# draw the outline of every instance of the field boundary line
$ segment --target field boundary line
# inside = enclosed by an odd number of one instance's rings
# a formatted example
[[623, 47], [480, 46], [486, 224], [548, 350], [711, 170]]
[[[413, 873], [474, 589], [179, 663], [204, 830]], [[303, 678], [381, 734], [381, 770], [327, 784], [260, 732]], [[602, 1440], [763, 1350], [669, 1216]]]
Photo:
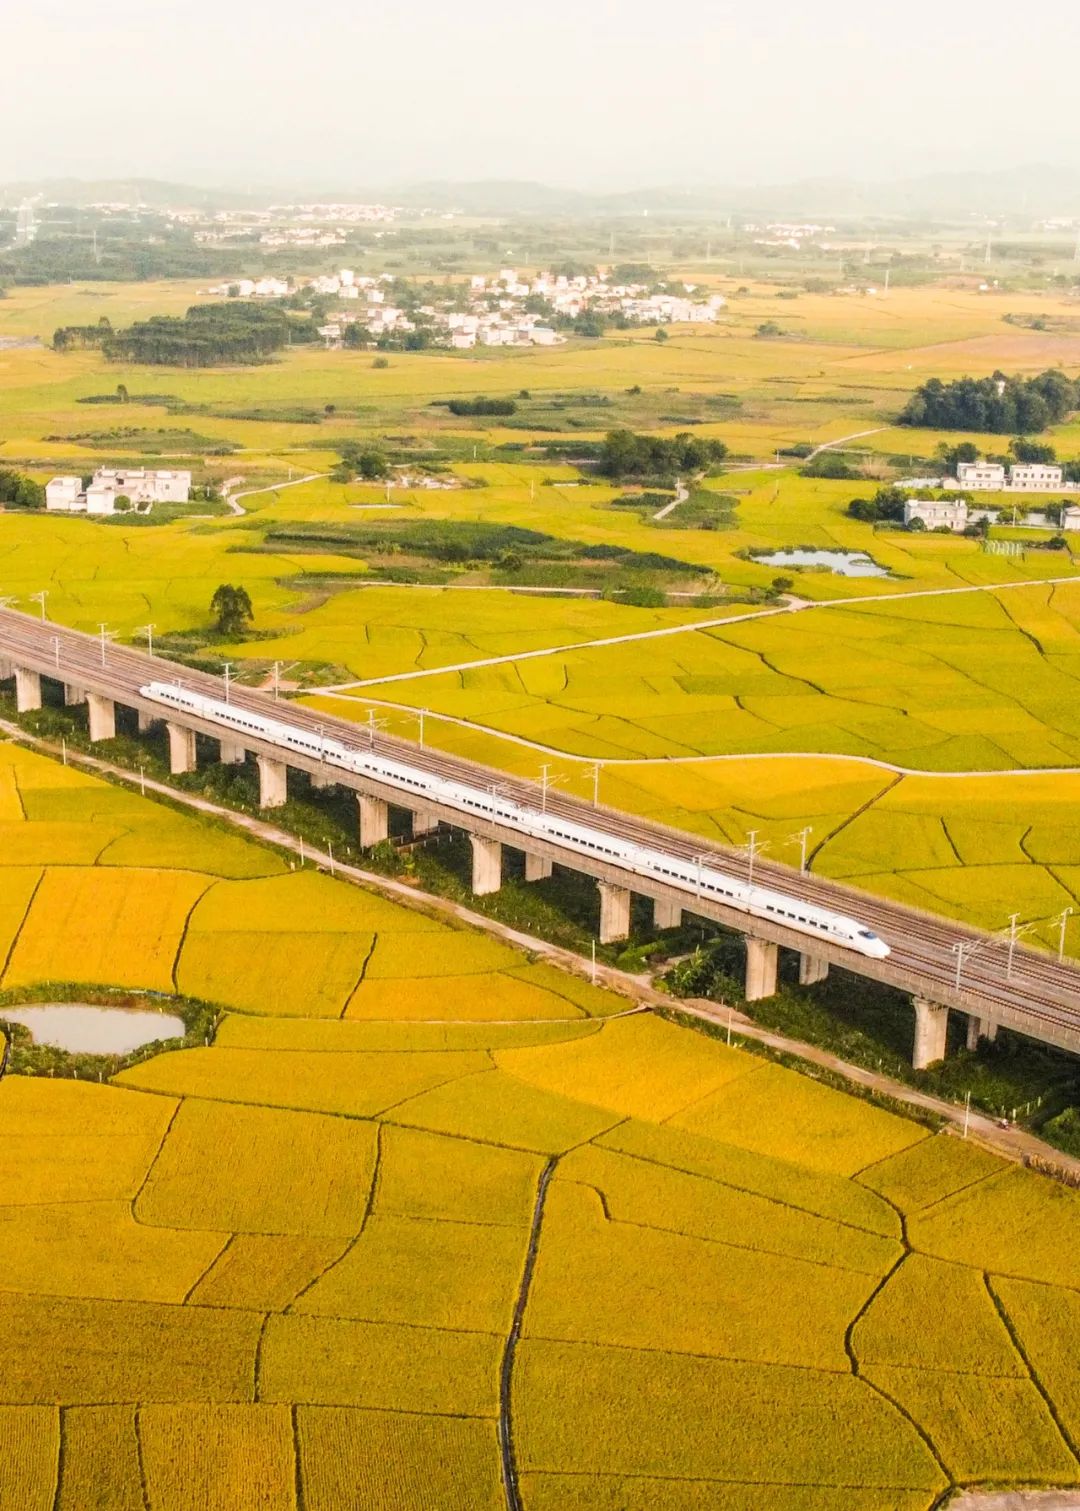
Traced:
[[904, 592], [863, 595], [833, 600], [809, 600], [794, 598], [779, 606], [759, 609], [745, 613], [640, 631], [490, 657], [464, 662], [330, 685], [325, 691], [341, 691], [470, 670], [573, 652], [718, 628], [764, 618], [823, 609], [841, 609], [912, 599], [976, 593], [992, 593], [1014, 589], [1080, 583], [1080, 573], [1071, 576], [984, 584], [967, 584], [957, 587], [920, 589]]
[[535, 1267], [548, 1186], [558, 1164], [559, 1156], [550, 1156], [539, 1177], [523, 1272], [510, 1330], [506, 1339], [500, 1371], [498, 1433], [502, 1465], [502, 1474], [507, 1511], [523, 1511], [514, 1446], [512, 1414], [512, 1392], [514, 1364]]
[[[600, 767], [673, 767], [711, 762], [808, 760], [846, 762], [872, 767], [902, 777], [954, 779], [990, 778], [1015, 778], [1040, 775], [1080, 775], [1080, 766], [1044, 766], [943, 770], [907, 767], [876, 757], [824, 751], [758, 751], [664, 756], [616, 756], [599, 758]], [[598, 757], [570, 751], [460, 716], [429, 709], [424, 710], [425, 719], [451, 724], [567, 761], [589, 766], [597, 764]], [[416, 716], [417, 706], [371, 696], [356, 697], [333, 688], [305, 690], [302, 696], [308, 698], [325, 696], [347, 704], [370, 705]]]

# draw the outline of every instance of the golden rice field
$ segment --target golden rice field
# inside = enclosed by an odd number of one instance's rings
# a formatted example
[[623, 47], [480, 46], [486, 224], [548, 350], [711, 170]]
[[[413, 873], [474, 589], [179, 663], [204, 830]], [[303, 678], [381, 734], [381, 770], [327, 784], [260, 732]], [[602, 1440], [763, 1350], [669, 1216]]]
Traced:
[[[211, 1044], [160, 1053], [105, 1081], [7, 1075], [0, 1083], [0, 1508], [19, 1511], [498, 1511], [507, 1505], [504, 1446], [526, 1511], [928, 1511], [958, 1485], [1080, 1486], [1080, 1313], [1076, 1285], [1080, 1196], [969, 1144], [655, 1017], [483, 936], [312, 871], [294, 871], [270, 852], [17, 748], [0, 743], [0, 989], [57, 981], [205, 995], [222, 1010]], [[168, 832], [168, 861], [153, 864], [152, 834], [159, 820]]]

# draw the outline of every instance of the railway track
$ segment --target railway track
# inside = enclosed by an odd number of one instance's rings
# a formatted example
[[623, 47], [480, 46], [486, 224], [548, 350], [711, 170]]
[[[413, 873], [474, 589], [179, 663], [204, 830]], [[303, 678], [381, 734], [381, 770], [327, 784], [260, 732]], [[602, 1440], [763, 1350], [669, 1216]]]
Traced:
[[[977, 1001], [972, 1011], [1002, 1008], [1025, 1014], [1037, 1036], [1038, 1027], [1076, 1034], [1080, 1045], [1080, 968], [1016, 943], [1009, 975], [1007, 944], [979, 930], [759, 857], [753, 872], [760, 884], [815, 905], [854, 916], [876, 931], [891, 947], [890, 964], [906, 977], [904, 987], [936, 1000], [957, 996], [957, 947], [964, 949], [959, 991]], [[232, 683], [229, 693], [231, 703], [264, 716], [271, 713], [311, 733], [331, 737], [352, 748], [403, 760], [427, 774], [498, 791], [501, 796], [598, 829], [625, 842], [662, 850], [684, 861], [706, 860], [710, 867], [746, 881], [746, 853], [601, 805], [594, 805], [549, 788], [542, 798], [538, 784], [375, 730], [369, 737], [361, 725], [293, 703], [276, 703], [270, 695]], [[221, 699], [222, 679], [122, 646], [102, 645], [98, 639], [8, 610], [0, 610], [0, 657], [125, 703], [141, 703], [139, 689], [151, 680], [179, 681], [186, 689]], [[688, 894], [686, 908], [693, 910], [693, 896]]]

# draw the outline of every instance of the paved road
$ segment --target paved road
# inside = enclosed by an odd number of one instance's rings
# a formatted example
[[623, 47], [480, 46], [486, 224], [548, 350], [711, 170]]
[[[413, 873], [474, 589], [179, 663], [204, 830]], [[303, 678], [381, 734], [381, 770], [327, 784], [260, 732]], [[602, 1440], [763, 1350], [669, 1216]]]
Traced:
[[676, 489], [675, 496], [670, 502], [664, 505], [652, 515], [652, 521], [657, 522], [662, 521], [668, 517], [677, 506], [689, 497], [689, 491], [680, 477], [675, 484]]
[[[961, 984], [964, 1010], [988, 1016], [1002, 1013], [1010, 1023], [1022, 1011], [1025, 1029], [1038, 1037], [1080, 1048], [1080, 969], [1017, 945], [1010, 977], [1003, 945], [983, 933], [759, 858], [754, 875], [760, 884], [859, 919], [890, 944], [891, 957], [879, 963], [851, 957], [853, 967], [936, 1001], [956, 1002], [957, 945], [965, 950]], [[182, 680], [185, 686], [220, 699], [221, 680], [118, 645], [102, 649], [97, 639], [8, 610], [0, 610], [0, 654], [132, 705], [146, 704], [138, 691], [148, 680]], [[746, 857], [686, 833], [548, 790], [547, 811], [592, 826], [621, 841], [663, 851], [693, 865], [699, 861], [729, 875], [746, 877]], [[506, 773], [379, 733], [374, 735], [374, 750], [409, 763], [416, 769], [481, 788], [494, 787], [525, 807], [540, 807], [538, 785], [508, 777]], [[263, 693], [233, 684], [232, 701], [257, 713], [285, 717], [294, 724], [363, 751], [369, 744], [356, 725], [291, 703], [285, 708]]]

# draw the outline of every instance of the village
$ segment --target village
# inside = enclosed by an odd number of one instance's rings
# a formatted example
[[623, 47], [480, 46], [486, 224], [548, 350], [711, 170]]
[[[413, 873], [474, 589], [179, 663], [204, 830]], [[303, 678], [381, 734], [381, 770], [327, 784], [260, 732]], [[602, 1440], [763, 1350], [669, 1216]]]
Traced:
[[319, 328], [328, 348], [375, 343], [384, 338], [403, 338], [423, 328], [430, 344], [463, 351], [478, 346], [552, 346], [565, 341], [579, 319], [588, 316], [626, 325], [714, 324], [726, 300], [715, 293], [702, 298], [696, 285], [613, 281], [604, 269], [588, 275], [545, 273], [528, 276], [506, 267], [494, 277], [473, 274], [466, 283], [447, 287], [444, 298], [409, 309], [393, 302], [393, 275], [359, 276], [349, 269], [304, 280], [263, 277], [214, 286], [205, 291], [208, 296], [247, 299], [282, 299], [302, 292], [339, 302]]

